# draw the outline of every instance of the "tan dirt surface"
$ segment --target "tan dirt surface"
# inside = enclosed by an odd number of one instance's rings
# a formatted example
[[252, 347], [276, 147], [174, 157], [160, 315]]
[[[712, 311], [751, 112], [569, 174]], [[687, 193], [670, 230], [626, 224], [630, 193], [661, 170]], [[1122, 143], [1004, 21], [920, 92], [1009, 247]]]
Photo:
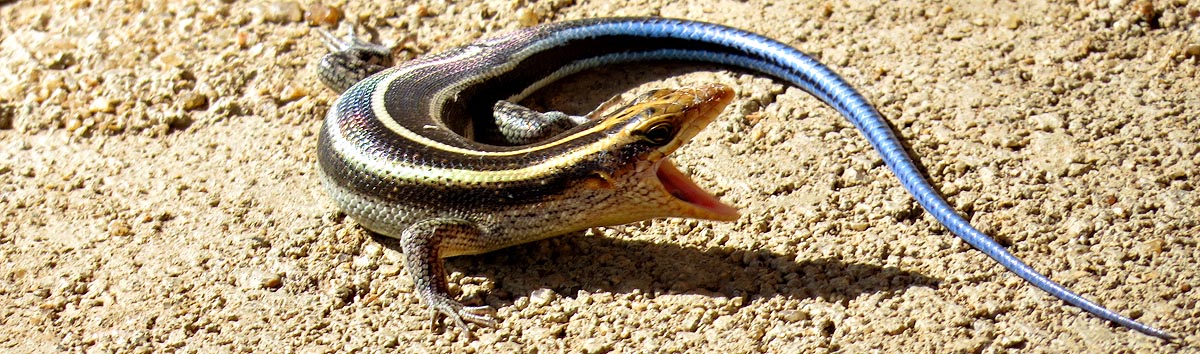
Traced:
[[736, 223], [660, 220], [581, 233], [448, 262], [453, 289], [465, 302], [494, 306], [502, 323], [468, 341], [460, 330], [430, 332], [430, 316], [414, 295], [395, 241], [368, 233], [336, 210], [320, 184], [315, 162], [316, 132], [335, 95], [319, 83], [313, 71], [324, 49], [315, 30], [337, 26], [305, 18], [310, 1], [0, 1], [0, 352], [728, 352], [1193, 352], [1200, 341], [1200, 191], [1200, 3], [1180, 0], [1023, 2], [1001, 1], [598, 1], [330, 2], [350, 19], [378, 31], [379, 40], [402, 43], [397, 55], [413, 58], [534, 23], [602, 16], [648, 15], [704, 20], [751, 30], [796, 46], [833, 67], [875, 103], [939, 189], [969, 220], [1037, 269], [1100, 304], [1185, 338], [1174, 345], [1123, 329], [1067, 305], [1019, 279], [951, 235], [917, 207], [859, 133], [832, 110], [800, 90], [748, 73], [674, 64], [625, 66], [577, 75], [525, 102], [533, 107], [583, 113], [616, 93], [717, 81], [735, 87], [740, 96], [722, 117], [673, 158], [699, 182], [744, 212]]

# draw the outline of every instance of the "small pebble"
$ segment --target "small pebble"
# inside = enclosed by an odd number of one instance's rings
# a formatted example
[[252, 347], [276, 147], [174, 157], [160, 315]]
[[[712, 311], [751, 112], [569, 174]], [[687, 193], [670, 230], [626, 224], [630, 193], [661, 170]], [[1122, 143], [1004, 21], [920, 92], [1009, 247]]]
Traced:
[[410, 16], [415, 17], [423, 17], [429, 15], [429, 10], [426, 6], [418, 4], [412, 4], [414, 5], [409, 5], [406, 9], [405, 13]]
[[891, 318], [893, 319], [886, 320], [881, 323], [880, 324], [885, 334], [894, 336], [902, 333], [908, 329], [912, 326], [913, 320], [909, 319], [905, 319]]
[[361, 253], [366, 256], [376, 258], [380, 257], [383, 253], [383, 247], [376, 243], [367, 243], [363, 248]]
[[1017, 29], [1023, 24], [1023, 20], [1019, 16], [1010, 14], [1003, 17], [1002, 22], [1003, 26], [1011, 30]]
[[75, 64], [77, 60], [73, 52], [60, 52], [51, 54], [43, 64], [48, 68], [54, 70], [62, 70]]
[[1061, 128], [1065, 125], [1061, 114], [1053, 112], [1035, 115], [1028, 118], [1033, 122], [1036, 129], [1044, 131], [1050, 131]]
[[158, 63], [164, 67], [175, 68], [180, 67], [185, 61], [184, 56], [180, 53], [176, 51], [169, 51], [158, 55], [155, 59]]
[[343, 18], [344, 14], [340, 8], [333, 6], [328, 6], [323, 4], [315, 3], [308, 8], [307, 15], [308, 23], [312, 26], [318, 26], [325, 25], [330, 26], [335, 25]]
[[517, 10], [516, 14], [518, 22], [521, 26], [526, 27], [530, 27], [538, 24], [539, 19], [538, 15], [532, 10], [528, 8], [522, 8]]
[[127, 236], [131, 234], [131, 228], [129, 224], [121, 220], [113, 220], [107, 225], [107, 230], [110, 235], [117, 236]]
[[1093, 235], [1094, 229], [1092, 225], [1086, 221], [1074, 219], [1068, 222], [1067, 228], [1065, 232], [1066, 236], [1073, 240], [1076, 240], [1089, 237]]
[[996, 340], [997, 344], [1004, 348], [1017, 348], [1023, 346], [1027, 339], [1022, 336], [1002, 336]]
[[1200, 45], [1193, 45], [1186, 47], [1183, 51], [1185, 57], [1190, 58], [1200, 58]]
[[385, 276], [393, 276], [397, 275], [401, 272], [402, 268], [398, 265], [394, 264], [389, 264], [378, 267], [378, 273]]
[[115, 112], [116, 105], [115, 101], [106, 97], [95, 97], [91, 102], [88, 107], [88, 111], [92, 113], [111, 113]]
[[780, 313], [785, 321], [792, 322], [792, 323], [806, 320], [810, 319], [809, 314], [799, 310], [785, 310]]
[[307, 89], [303, 87], [299, 87], [289, 84], [280, 91], [278, 99], [282, 102], [285, 103], [291, 102], [299, 99], [307, 95], [308, 93]]
[[182, 109], [189, 111], [206, 108], [208, 105], [208, 97], [203, 94], [193, 92], [189, 92], [182, 95], [181, 100], [182, 105]]
[[278, 289], [282, 284], [282, 277], [277, 273], [258, 270], [253, 270], [245, 273], [240, 281], [242, 287], [250, 289]]
[[533, 291], [531, 294], [530, 297], [531, 304], [537, 306], [544, 306], [548, 304], [557, 299], [557, 293], [550, 289], [544, 288]]
[[846, 169], [842, 175], [842, 181], [844, 186], [855, 186], [860, 185], [869, 181], [869, 179], [866, 173], [860, 169], [851, 167]]
[[298, 22], [302, 20], [304, 12], [300, 4], [292, 1], [287, 1], [283, 2], [277, 2], [266, 5], [262, 8], [262, 19], [269, 22], [283, 23], [290, 22]]
[[1152, 2], [1144, 0], [1137, 2], [1133, 4], [1133, 9], [1138, 16], [1144, 21], [1149, 22], [1154, 21], [1156, 17], [1156, 11]]
[[685, 318], [680, 325], [680, 329], [686, 332], [692, 332], [697, 330], [700, 326], [701, 320], [701, 316], [697, 315], [693, 315]]
[[192, 123], [191, 117], [180, 110], [173, 110], [169, 112], [163, 112], [155, 114], [155, 117], [158, 122], [164, 125], [164, 128], [182, 128], [186, 127]]
[[760, 111], [755, 111], [757, 112], [752, 112], [743, 116], [746, 123], [751, 126], [757, 125], [764, 117], [764, 114]]
[[584, 353], [592, 354], [605, 353], [612, 351], [613, 347], [611, 342], [607, 340], [599, 338], [591, 338], [584, 341], [582, 347]]
[[373, 269], [377, 265], [376, 258], [363, 256], [353, 258], [353, 264], [355, 268], [362, 269]]
[[254, 39], [250, 33], [246, 32], [238, 32], [236, 35], [236, 41], [238, 48], [244, 49], [248, 47], [252, 44]]

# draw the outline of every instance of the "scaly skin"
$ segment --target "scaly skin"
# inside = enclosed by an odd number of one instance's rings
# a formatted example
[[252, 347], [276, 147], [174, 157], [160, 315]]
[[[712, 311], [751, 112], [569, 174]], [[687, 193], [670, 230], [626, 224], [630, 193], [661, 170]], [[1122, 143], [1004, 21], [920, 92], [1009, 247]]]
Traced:
[[862, 95], [833, 71], [792, 47], [752, 33], [713, 24], [660, 18], [617, 18], [559, 22], [524, 29], [384, 69], [386, 49], [355, 40], [330, 46], [344, 51], [321, 60], [322, 80], [343, 93], [326, 117], [319, 140], [319, 160], [327, 188], [344, 211], [369, 230], [401, 239], [410, 271], [417, 279], [417, 291], [433, 311], [464, 327], [465, 322], [495, 325], [484, 307], [464, 307], [447, 295], [441, 257], [485, 252], [593, 226], [613, 225], [658, 217], [687, 217], [732, 221], [738, 213], [700, 189], [664, 158], [710, 121], [729, 100], [729, 89], [719, 86], [657, 91], [598, 120], [552, 112], [541, 114], [501, 100], [517, 100], [548, 83], [584, 69], [625, 62], [673, 60], [725, 65], [770, 76], [805, 90], [838, 111], [861, 132], [916, 201], [952, 233], [1035, 286], [1094, 315], [1155, 337], [1172, 340], [1171, 334], [1133, 320], [1078, 295], [1030, 267], [959, 215], [925, 178], [883, 118]]

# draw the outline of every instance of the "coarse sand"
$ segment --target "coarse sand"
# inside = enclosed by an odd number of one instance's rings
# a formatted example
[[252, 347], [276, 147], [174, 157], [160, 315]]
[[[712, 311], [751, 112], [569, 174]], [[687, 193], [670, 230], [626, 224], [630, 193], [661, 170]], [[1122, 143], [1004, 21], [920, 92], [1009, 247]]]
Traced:
[[[1200, 247], [1200, 92], [1200, 3], [1184, 1], [810, 1], [423, 1], [295, 2], [233, 1], [76, 0], [0, 2], [0, 352], [25, 352], [615, 352], [821, 353], [826, 352], [1195, 352], [1200, 339]], [[500, 327], [475, 329], [473, 341], [458, 330], [430, 332], [430, 315], [413, 294], [396, 241], [371, 234], [335, 209], [316, 174], [316, 133], [335, 96], [315, 78], [316, 60], [325, 52], [317, 28], [345, 33], [331, 7], [398, 47], [397, 56], [410, 59], [536, 23], [591, 17], [649, 15], [709, 21], [750, 30], [795, 46], [831, 66], [875, 103], [936, 186], [969, 220], [1039, 271], [1111, 309], [1183, 337], [1172, 344], [1112, 325], [1037, 290], [948, 233], [917, 206], [858, 132], [841, 116], [802, 91], [761, 76], [709, 66], [658, 64], [619, 66], [575, 75], [523, 102], [533, 108], [581, 114], [616, 94], [632, 95], [649, 88], [720, 81], [739, 93], [724, 115], [672, 158], [700, 184], [742, 210], [742, 219], [726, 223], [671, 219], [600, 229], [448, 261], [452, 291], [466, 302], [497, 308]]]

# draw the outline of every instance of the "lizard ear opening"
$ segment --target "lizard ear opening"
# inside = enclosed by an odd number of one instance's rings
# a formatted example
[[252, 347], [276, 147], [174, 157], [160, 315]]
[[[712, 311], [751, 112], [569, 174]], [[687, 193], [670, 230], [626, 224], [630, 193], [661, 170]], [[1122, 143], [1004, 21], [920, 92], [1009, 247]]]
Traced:
[[582, 181], [582, 187], [595, 190], [606, 189], [614, 189], [615, 185], [612, 178], [608, 173], [600, 171], [596, 171]]

